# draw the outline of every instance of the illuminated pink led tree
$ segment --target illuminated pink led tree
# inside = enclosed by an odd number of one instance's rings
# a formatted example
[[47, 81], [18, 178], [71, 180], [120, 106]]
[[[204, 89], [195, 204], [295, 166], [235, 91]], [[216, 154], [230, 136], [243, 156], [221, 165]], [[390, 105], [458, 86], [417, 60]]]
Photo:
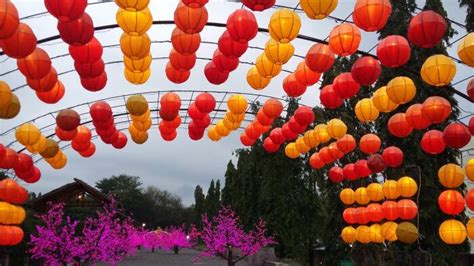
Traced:
[[170, 227], [165, 230], [158, 235], [158, 244], [161, 249], [168, 250], [173, 250], [175, 254], [179, 254], [178, 253], [181, 248], [188, 248], [192, 246], [187, 238], [187, 235], [185, 234], [183, 226], [180, 227]]

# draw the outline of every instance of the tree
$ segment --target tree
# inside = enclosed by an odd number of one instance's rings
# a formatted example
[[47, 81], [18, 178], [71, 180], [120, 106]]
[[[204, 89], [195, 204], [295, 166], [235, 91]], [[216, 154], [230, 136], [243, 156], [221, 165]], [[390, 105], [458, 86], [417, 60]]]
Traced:
[[225, 178], [225, 181], [224, 186], [222, 190], [222, 204], [225, 206], [232, 206], [233, 204], [232, 200], [233, 194], [238, 193], [238, 189], [237, 191], [232, 190], [233, 186], [234, 178], [235, 178], [236, 170], [234, 165], [231, 160], [230, 160], [227, 166], [224, 178]]
[[159, 233], [158, 237], [158, 245], [161, 249], [166, 250], [173, 250], [174, 254], [178, 254], [181, 248], [187, 248], [191, 247], [191, 243], [189, 241], [187, 236], [184, 231], [184, 226], [176, 227], [172, 226]]
[[202, 218], [203, 228], [201, 232], [194, 230], [191, 234], [192, 237], [201, 239], [205, 245], [205, 250], [194, 260], [198, 260], [203, 257], [218, 256], [224, 258], [227, 262], [228, 266], [232, 266], [243, 259], [256, 253], [261, 249], [271, 244], [275, 243], [272, 237], [267, 237], [265, 223], [262, 219], [257, 223], [253, 231], [245, 232], [239, 222], [238, 216], [231, 210], [227, 208], [221, 208], [216, 216], [210, 220], [206, 214]]
[[212, 216], [216, 215], [219, 209], [220, 203], [220, 198], [219, 200], [220, 194], [220, 183], [221, 182], [217, 181], [218, 186], [214, 181], [215, 180], [211, 180], [205, 200], [205, 204], [206, 208], [205, 210], [208, 215]]
[[194, 224], [199, 228], [201, 228], [201, 217], [205, 212], [205, 196], [204, 194], [201, 186], [197, 185], [194, 192], [195, 205], [194, 208]]
[[465, 19], [466, 25], [466, 31], [469, 32], [473, 32], [474, 30], [474, 2], [470, 0], [458, 0], [460, 5], [460, 7], [466, 7], [467, 9], [467, 14]]

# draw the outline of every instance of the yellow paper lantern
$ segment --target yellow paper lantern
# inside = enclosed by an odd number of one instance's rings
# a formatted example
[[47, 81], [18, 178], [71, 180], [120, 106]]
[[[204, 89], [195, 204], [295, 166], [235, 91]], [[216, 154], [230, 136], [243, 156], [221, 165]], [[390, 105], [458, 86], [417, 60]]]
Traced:
[[234, 114], [231, 112], [227, 112], [225, 116], [225, 120], [226, 119], [233, 123], [238, 123], [240, 124], [245, 118], [246, 113], [238, 114]]
[[52, 168], [57, 170], [62, 169], [66, 166], [68, 160], [66, 155], [63, 152], [62, 154], [61, 159], [57, 162], [52, 163], [50, 164]]
[[327, 124], [327, 131], [330, 137], [336, 139], [342, 138], [347, 132], [347, 127], [345, 123], [342, 120], [338, 119], [331, 119]]
[[411, 101], [415, 97], [416, 93], [416, 88], [414, 82], [408, 77], [401, 76], [391, 79], [386, 87], [387, 94], [391, 101], [397, 104], [404, 104]]
[[456, 66], [452, 59], [442, 54], [439, 54], [428, 57], [422, 66], [420, 73], [423, 80], [427, 83], [433, 86], [445, 86], [450, 84], [456, 73]]
[[[64, 154], [61, 149], [60, 151], [58, 146], [57, 148], [58, 149], [57, 153], [53, 156], [48, 158], [49, 157], [45, 157], [41, 154], [43, 156], [44, 160], [50, 164], [55, 164], [59, 163], [62, 159]], [[51, 139], [47, 139], [47, 148], [45, 149], [48, 149], [48, 145], [50, 144], [49, 140]], [[52, 142], [57, 143], [55, 142], [51, 140]]]
[[413, 178], [406, 176], [404, 176], [397, 181], [396, 187], [397, 191], [400, 195], [401, 196], [406, 198], [413, 197], [416, 193], [418, 189], [417, 183], [416, 182]]
[[42, 133], [38, 141], [34, 144], [30, 146], [26, 146], [27, 150], [32, 153], [38, 153], [43, 152], [46, 147], [46, 138]]
[[372, 224], [369, 228], [369, 234], [370, 242], [375, 243], [383, 243], [384, 241], [384, 239], [381, 234], [381, 225], [376, 223], [374, 224]]
[[439, 169], [438, 174], [439, 180], [442, 185], [447, 188], [456, 188], [463, 184], [464, 182], [464, 171], [459, 165], [455, 164], [445, 164]]
[[341, 237], [344, 242], [348, 244], [352, 244], [356, 241], [357, 237], [356, 229], [354, 227], [350, 226], [345, 226], [347, 227], [344, 227], [341, 233]]
[[396, 231], [397, 239], [401, 242], [407, 244], [411, 244], [415, 242], [418, 238], [418, 230], [416, 226], [409, 222], [401, 222], [397, 227]]
[[295, 159], [299, 157], [300, 155], [299, 151], [297, 150], [296, 145], [293, 141], [292, 143], [288, 143], [285, 147], [285, 152], [286, 156], [292, 159]]
[[474, 182], [474, 158], [472, 158], [468, 160], [465, 167], [465, 172], [468, 179]]
[[224, 126], [230, 130], [235, 130], [239, 128], [240, 128], [241, 124], [241, 122], [233, 122], [228, 119], [227, 117], [228, 116], [224, 117], [223, 122]]
[[208, 135], [209, 139], [210, 139], [215, 142], [219, 141], [221, 138], [221, 136], [217, 133], [216, 128], [215, 126], [211, 126], [208, 131]]
[[394, 111], [399, 105], [395, 103], [389, 98], [387, 93], [386, 90], [386, 86], [383, 86], [375, 91], [371, 99], [374, 105], [380, 112], [387, 113]]
[[215, 129], [218, 134], [222, 137], [224, 137], [228, 136], [231, 132], [231, 130], [227, 128], [224, 124], [223, 120], [221, 120], [216, 124], [216, 128]]
[[264, 51], [267, 58], [273, 63], [278, 65], [282, 65], [287, 63], [291, 58], [293, 55], [295, 50], [294, 46], [290, 43], [282, 43], [271, 39], [266, 43]]
[[474, 218], [470, 218], [468, 222], [466, 228], [467, 226], [467, 233], [470, 239], [474, 239]]
[[19, 100], [17, 96], [14, 94], [12, 94], [10, 102], [7, 106], [0, 107], [0, 118], [3, 119], [11, 119], [17, 116], [21, 109], [21, 105]]
[[346, 205], [352, 205], [355, 201], [355, 192], [351, 189], [349, 188], [345, 188], [340, 192], [339, 197], [342, 203], [343, 203]]
[[304, 137], [298, 137], [295, 144], [297, 149], [300, 154], [303, 154], [309, 152], [311, 148], [307, 145], [306, 144], [304, 140]]
[[143, 72], [135, 72], [131, 71], [127, 68], [125, 68], [124, 71], [124, 75], [128, 82], [133, 83], [131, 84], [139, 85], [143, 84], [147, 82], [151, 74], [151, 70], [149, 69], [148, 69]]
[[356, 232], [357, 237], [357, 241], [363, 244], [367, 244], [370, 243], [370, 229], [369, 227], [364, 225], [361, 225], [357, 227]]
[[379, 114], [379, 111], [375, 106], [371, 99], [367, 98], [365, 98], [357, 102], [355, 109], [355, 113], [357, 118], [362, 122], [370, 122], [374, 121], [378, 118]]
[[228, 99], [227, 104], [229, 110], [234, 114], [245, 114], [245, 112], [247, 109], [248, 104], [246, 98], [242, 95], [238, 94], [234, 94]]
[[149, 0], [115, 0], [115, 3], [122, 8], [127, 10], [134, 11], [139, 11], [144, 9], [148, 6], [149, 2]]
[[142, 131], [136, 128], [133, 122], [132, 124], [130, 124], [128, 129], [130, 134], [133, 138], [134, 135], [136, 138], [140, 138], [147, 133], [146, 131]]
[[474, 32], [471, 32], [463, 38], [460, 42], [458, 46], [458, 50], [457, 50], [459, 58], [467, 65], [474, 67]]
[[146, 99], [143, 95], [133, 95], [128, 98], [127, 101], [126, 105], [128, 112], [132, 115], [136, 116], [140, 116], [144, 114], [149, 110], [148, 103]]
[[370, 201], [377, 202], [383, 200], [384, 198], [383, 188], [381, 184], [377, 183], [372, 183], [368, 185], [366, 191]]
[[270, 79], [276, 76], [280, 73], [282, 69], [282, 65], [278, 65], [273, 63], [266, 57], [265, 53], [262, 53], [257, 59], [255, 65], [257, 70], [261, 76], [265, 78]]
[[126, 68], [130, 71], [139, 73], [144, 72], [150, 68], [152, 60], [152, 58], [151, 54], [149, 54], [143, 58], [139, 59], [131, 59], [126, 56], [123, 56], [124, 63]]
[[135, 122], [134, 120], [133, 124], [136, 129], [140, 131], [146, 131], [150, 129], [152, 124], [152, 121], [150, 117], [149, 119], [142, 123], [143, 122]]
[[11, 103], [12, 98], [13, 94], [9, 86], [6, 82], [2, 81], [0, 81], [0, 109], [5, 108]]
[[141, 123], [145, 123], [150, 117], [150, 110], [148, 109], [145, 113], [139, 116], [130, 115], [130, 116], [132, 120], [132, 121]]
[[397, 188], [397, 181], [393, 180], [386, 180], [383, 185], [382, 188], [385, 198], [390, 199], [396, 199], [400, 196], [399, 192]]
[[327, 125], [325, 124], [319, 124], [315, 126], [313, 135], [318, 142], [320, 143], [324, 143], [328, 142], [331, 138], [327, 130]]
[[287, 43], [291, 41], [296, 38], [298, 34], [301, 27], [301, 21], [297, 13], [286, 8], [281, 8], [273, 13], [270, 19], [268, 27], [271, 38], [279, 42], [283, 43]]
[[251, 67], [247, 73], [247, 82], [253, 89], [257, 90], [261, 90], [267, 87], [269, 84], [271, 80], [271, 79], [263, 77], [258, 71], [256, 67], [254, 66], [252, 67]]
[[123, 33], [120, 39], [120, 44], [122, 52], [124, 55], [133, 60], [142, 59], [147, 56], [150, 52], [151, 41], [149, 37], [146, 33], [142, 35], [138, 36], [133, 36]]
[[133, 142], [139, 145], [143, 144], [147, 141], [149, 136], [147, 132], [148, 131], [143, 131], [139, 134], [131, 135], [131, 138]]
[[366, 188], [362, 187], [358, 187], [360, 188], [357, 188], [354, 194], [354, 198], [357, 203], [361, 205], [367, 205], [370, 201], [370, 199], [367, 193]]
[[15, 225], [23, 223], [24, 220], [26, 215], [25, 210], [21, 207], [16, 206], [6, 202], [0, 202], [0, 223], [2, 224], [11, 225]]
[[311, 148], [314, 148], [318, 146], [319, 145], [319, 141], [315, 136], [314, 130], [309, 130], [307, 131], [306, 131], [303, 138], [304, 138], [304, 140], [305, 144]]
[[387, 241], [388, 241], [392, 242], [397, 240], [396, 230], [398, 226], [398, 224], [394, 222], [390, 221], [388, 221], [381, 225], [381, 229], [380, 234], [381, 232], [381, 237]]
[[439, 229], [439, 235], [443, 242], [447, 243], [445, 244], [456, 245], [461, 244], [465, 241], [467, 237], [467, 233], [466, 228], [463, 223], [459, 221], [454, 219], [444, 221], [440, 226]]
[[117, 23], [123, 31], [129, 35], [133, 36], [137, 36], [142, 35], [148, 31], [152, 25], [153, 21], [152, 15], [148, 7], [140, 11], [131, 11], [120, 8], [117, 12], [116, 19]]
[[16, 140], [20, 143], [25, 146], [31, 146], [37, 143], [41, 137], [41, 133], [39, 129], [32, 123], [26, 123], [17, 128], [15, 134]]
[[323, 19], [327, 17], [334, 11], [338, 4], [338, 0], [300, 0], [300, 4], [303, 10], [307, 16], [311, 19]]

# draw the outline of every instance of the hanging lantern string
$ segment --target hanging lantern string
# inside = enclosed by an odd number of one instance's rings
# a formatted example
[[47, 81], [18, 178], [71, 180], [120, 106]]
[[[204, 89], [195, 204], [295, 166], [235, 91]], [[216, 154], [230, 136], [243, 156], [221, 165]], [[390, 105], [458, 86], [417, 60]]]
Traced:
[[294, 12], [297, 10], [300, 4], [299, 2], [293, 9]]

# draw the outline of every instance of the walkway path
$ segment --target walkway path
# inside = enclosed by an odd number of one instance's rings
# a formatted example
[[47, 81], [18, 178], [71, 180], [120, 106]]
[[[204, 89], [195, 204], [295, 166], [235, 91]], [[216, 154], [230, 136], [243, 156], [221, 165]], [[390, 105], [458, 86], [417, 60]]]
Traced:
[[129, 257], [122, 262], [117, 265], [122, 266], [180, 266], [195, 265], [218, 266], [225, 266], [226, 262], [219, 258], [209, 258], [203, 259], [196, 263], [192, 263], [192, 258], [198, 255], [200, 253], [198, 251], [190, 249], [183, 249], [176, 256], [172, 251], [166, 252], [168, 251], [157, 250], [153, 253], [148, 250], [144, 250], [138, 251], [136, 255]]

